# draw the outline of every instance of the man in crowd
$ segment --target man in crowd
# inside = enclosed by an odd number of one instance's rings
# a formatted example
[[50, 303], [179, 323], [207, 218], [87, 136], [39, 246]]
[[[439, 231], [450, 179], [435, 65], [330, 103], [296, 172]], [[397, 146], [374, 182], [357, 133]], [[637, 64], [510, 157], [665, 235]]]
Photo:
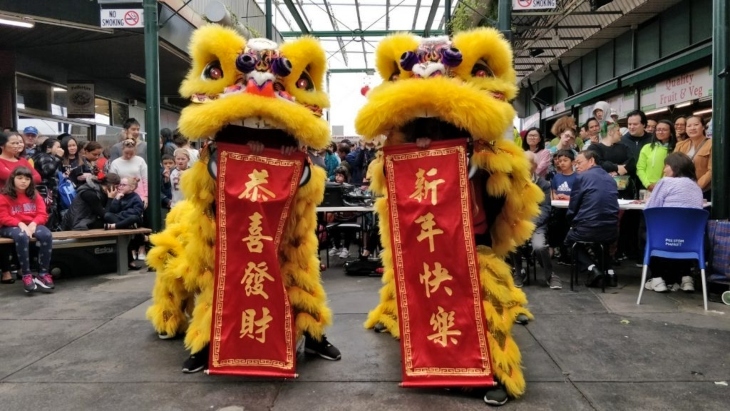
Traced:
[[32, 126], [27, 126], [23, 131], [23, 137], [25, 145], [25, 157], [29, 159], [35, 155], [36, 151], [37, 138], [39, 134], [38, 130]]
[[123, 125], [123, 129], [120, 135], [120, 141], [111, 147], [108, 163], [110, 164], [122, 155], [122, 142], [126, 139], [133, 139], [136, 143], [136, 155], [141, 157], [147, 163], [147, 147], [146, 143], [140, 139], [140, 124], [135, 118], [129, 118], [124, 121]]
[[[597, 164], [597, 154], [591, 150], [580, 152], [576, 158], [575, 163], [578, 175], [571, 191], [567, 220], [570, 226], [565, 242], [569, 251], [575, 242], [581, 241], [603, 243], [607, 251], [608, 245], [617, 239], [618, 215], [619, 211], [617, 185], [613, 178]], [[588, 251], [580, 243], [576, 247], [578, 269], [589, 274], [585, 285], [592, 287], [598, 286], [608, 267], [603, 266], [604, 262], [601, 258], [600, 247], [594, 247], [593, 254], [598, 261], [594, 261]], [[606, 284], [615, 287], [617, 283], [616, 275], [610, 275], [614, 272], [609, 269]]]

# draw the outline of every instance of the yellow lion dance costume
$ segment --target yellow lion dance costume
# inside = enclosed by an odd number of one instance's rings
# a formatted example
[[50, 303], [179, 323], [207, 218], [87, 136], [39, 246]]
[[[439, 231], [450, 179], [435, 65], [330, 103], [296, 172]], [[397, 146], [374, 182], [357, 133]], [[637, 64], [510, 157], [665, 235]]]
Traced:
[[[516, 79], [510, 46], [496, 30], [483, 28], [456, 34], [448, 47], [439, 54], [427, 46], [433, 39], [423, 39], [407, 34], [394, 35], [381, 42], [376, 51], [377, 69], [384, 82], [368, 94], [368, 101], [356, 117], [356, 129], [367, 141], [386, 134], [385, 146], [415, 141], [424, 138], [435, 140], [470, 136], [473, 142], [472, 172], [477, 171], [471, 181], [474, 190], [481, 190], [488, 222], [488, 232], [477, 243], [484, 312], [489, 326], [488, 338], [495, 375], [511, 396], [518, 397], [524, 393], [525, 385], [519, 350], [511, 335], [511, 329], [518, 315], [532, 316], [525, 307], [526, 295], [514, 286], [510, 267], [503, 261], [510, 251], [530, 238], [534, 226], [531, 221], [539, 212], [539, 203], [543, 197], [541, 190], [531, 182], [531, 168], [521, 148], [503, 137], [516, 113], [508, 102], [516, 96]], [[380, 198], [374, 207], [380, 215], [380, 232], [384, 249], [382, 257], [385, 270], [379, 305], [370, 313], [364, 327], [388, 332], [399, 339], [398, 312], [395, 296], [393, 257], [390, 246], [389, 208], [387, 198]], [[372, 189], [382, 196], [388, 196], [381, 157], [374, 173]]]
[[[193, 355], [207, 348], [210, 340], [213, 299], [216, 233], [215, 207], [216, 185], [216, 157], [211, 152], [216, 139], [224, 135], [231, 141], [249, 144], [254, 140], [270, 148], [298, 147], [325, 148], [330, 140], [329, 125], [322, 117], [322, 109], [329, 106], [328, 96], [321, 90], [326, 67], [325, 52], [314, 38], [303, 38], [279, 46], [265, 39], [246, 40], [231, 29], [209, 24], [196, 31], [191, 40], [192, 67], [180, 88], [180, 94], [193, 102], [182, 111], [179, 123], [181, 133], [192, 139], [210, 139], [210, 145], [202, 151], [200, 159], [182, 178], [182, 189], [186, 199], [172, 209], [166, 220], [166, 230], [150, 237], [154, 246], [148, 255], [148, 265], [157, 271], [152, 304], [146, 315], [162, 338], [185, 334], [185, 346]], [[318, 242], [316, 235], [316, 207], [324, 196], [325, 170], [310, 166], [310, 180], [297, 190], [278, 251], [282, 275], [294, 313], [298, 339], [305, 333], [316, 341], [324, 341], [324, 328], [331, 324], [332, 316], [320, 278], [320, 263], [317, 256]], [[252, 84], [263, 91], [267, 95], [251, 94]]]

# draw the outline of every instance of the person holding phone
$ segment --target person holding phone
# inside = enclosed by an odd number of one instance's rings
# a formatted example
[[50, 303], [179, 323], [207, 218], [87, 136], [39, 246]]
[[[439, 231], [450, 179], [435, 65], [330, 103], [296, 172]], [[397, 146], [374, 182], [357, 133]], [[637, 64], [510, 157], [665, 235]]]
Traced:
[[63, 230], [84, 231], [91, 229], [103, 228], [104, 224], [103, 217], [108, 210], [112, 200], [117, 196], [117, 188], [120, 183], [120, 177], [114, 173], [108, 173], [101, 179], [94, 177], [87, 179], [81, 186], [77, 188], [77, 194], [64, 217], [62, 225]]

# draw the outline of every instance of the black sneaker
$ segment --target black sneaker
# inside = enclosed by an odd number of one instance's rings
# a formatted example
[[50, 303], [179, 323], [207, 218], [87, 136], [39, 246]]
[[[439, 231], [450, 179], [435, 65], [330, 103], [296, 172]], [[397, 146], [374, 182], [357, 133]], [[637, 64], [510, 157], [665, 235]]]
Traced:
[[526, 277], [526, 273], [524, 269], [522, 269], [519, 273], [515, 273], [513, 276], [514, 283], [515, 287], [520, 288], [522, 288]]
[[562, 284], [561, 280], [556, 274], [552, 274], [552, 275], [549, 280], [548, 283], [550, 289], [562, 289]]
[[169, 334], [165, 332], [160, 332], [162, 333], [158, 333], [158, 338], [162, 340], [164, 340], [175, 339], [177, 336], [177, 334]]
[[323, 336], [321, 341], [317, 341], [312, 337], [306, 333], [305, 348], [305, 353], [319, 356], [324, 359], [334, 361], [341, 360], [341, 354], [339, 350], [334, 346], [328, 342], [326, 336]]
[[373, 330], [377, 333], [383, 333], [388, 332], [387, 328], [386, 327], [383, 323], [377, 322], [373, 328]]
[[203, 370], [207, 368], [209, 355], [208, 346], [207, 346], [198, 352], [193, 354], [184, 362], [182, 370], [183, 373], [196, 373]]
[[529, 319], [525, 314], [519, 313], [521, 314], [518, 314], [515, 320], [515, 321], [517, 324], [526, 325], [529, 323]]
[[509, 398], [505, 389], [500, 385], [499, 385], [487, 391], [484, 397], [484, 401], [489, 405], [496, 406], [500, 406], [505, 404], [508, 402]]
[[22, 276], [22, 280], [24, 284], [24, 290], [26, 293], [30, 293], [36, 290], [38, 288], [37, 287], [32, 274], [26, 274]]

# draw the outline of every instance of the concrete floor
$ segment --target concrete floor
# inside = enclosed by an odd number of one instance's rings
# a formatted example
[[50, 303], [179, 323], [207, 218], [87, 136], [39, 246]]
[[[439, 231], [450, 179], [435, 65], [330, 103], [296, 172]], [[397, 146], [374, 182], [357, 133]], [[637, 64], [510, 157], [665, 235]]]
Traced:
[[[180, 373], [181, 365], [187, 356], [180, 340], [160, 341], [145, 318], [155, 273], [137, 272], [124, 277], [110, 275], [59, 280], [54, 294], [24, 295], [21, 284], [0, 285], [0, 410], [369, 410], [472, 410], [488, 408], [480, 398], [439, 390], [400, 389], [399, 343], [389, 336], [362, 329], [366, 313], [377, 303], [380, 278], [346, 277], [336, 261], [322, 276], [336, 317], [328, 339], [342, 350], [343, 358], [339, 363], [301, 357], [298, 365], [299, 379], [292, 381], [260, 380]], [[536, 320], [525, 327], [515, 326], [515, 337], [521, 348], [528, 387], [525, 396], [501, 408], [509, 410], [728, 410], [730, 404], [730, 306], [710, 302], [710, 312], [703, 312], [701, 294], [646, 292], [641, 307], [635, 304], [640, 276], [639, 269], [619, 267], [620, 285], [604, 294], [581, 286], [570, 293], [566, 268], [558, 266], [566, 288], [556, 292], [536, 283], [525, 287]]]

